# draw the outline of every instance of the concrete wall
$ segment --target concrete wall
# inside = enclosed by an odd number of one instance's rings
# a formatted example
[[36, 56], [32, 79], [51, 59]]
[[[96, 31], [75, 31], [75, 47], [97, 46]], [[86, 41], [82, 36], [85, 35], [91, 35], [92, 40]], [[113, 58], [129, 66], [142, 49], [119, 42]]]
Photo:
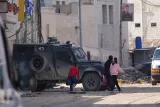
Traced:
[[[8, 38], [9, 37], [13, 35], [13, 33], [14, 35], [19, 26], [18, 18], [18, 14], [14, 15], [13, 12], [9, 12], [7, 13], [1, 13], [0, 15], [6, 24], [9, 30], [7, 30], [6, 34], [8, 41], [9, 47], [9, 52], [12, 53], [13, 45], [15, 41], [15, 36], [14, 36], [10, 38]], [[11, 0], [7, 0], [5, 1], [9, 1], [11, 4], [12, 2], [13, 1], [13, 3], [17, 4], [18, 7], [18, 0]], [[0, 9], [3, 9], [7, 7], [0, 6]]]
[[51, 36], [56, 35], [56, 24], [55, 9], [53, 8], [42, 8], [42, 34], [46, 43], [48, 36]]
[[77, 44], [79, 44], [79, 32], [78, 34], [79, 30], [77, 29], [78, 23], [78, 17], [75, 15], [71, 15], [59, 14], [55, 14], [56, 16], [56, 24], [57, 22], [56, 27], [56, 35], [59, 41], [64, 42], [65, 42], [69, 40], [74, 43]]
[[[97, 0], [97, 2], [95, 2], [96, 14], [98, 32], [99, 46], [100, 49], [99, 48], [101, 59], [101, 60], [106, 61], [106, 58], [107, 60], [109, 55], [113, 55], [115, 57], [119, 58], [119, 31], [120, 19], [119, 14], [120, 16], [120, 12], [116, 10], [119, 10], [120, 6], [120, 2], [117, 2], [117, 0]], [[113, 24], [108, 24], [110, 23], [104, 24], [102, 22], [102, 6], [103, 4], [108, 5], [106, 6], [113, 5], [113, 22], [114, 20]], [[104, 45], [102, 46], [99, 45]]]
[[[160, 11], [160, 8], [157, 6], [155, 5], [160, 5], [160, 1], [158, 0], [147, 0], [153, 4], [153, 6], [146, 4], [142, 4], [146, 7], [145, 8], [143, 11], [143, 24], [144, 28], [143, 26], [144, 39], [147, 40], [160, 39], [159, 33], [160, 35], [160, 29], [159, 31], [160, 27], [160, 19], [159, 21], [160, 13], [159, 15]], [[151, 27], [151, 23], [155, 23], [158, 25], [155, 27]]]
[[[91, 52], [92, 59], [106, 61], [109, 55], [112, 55], [119, 58], [119, 39], [120, 31], [119, 27], [120, 23], [120, 11], [116, 11], [120, 9], [120, 0], [118, 3], [117, 0], [102, 0], [100, 1], [95, 2], [95, 5], [82, 5], [82, 25], [83, 47], [86, 52], [89, 51]], [[51, 13], [53, 14], [49, 16], [45, 16], [47, 15], [43, 14], [43, 25], [44, 27], [46, 23], [46, 20], [50, 20], [51, 17], [56, 17], [55, 19], [53, 18], [51, 22], [49, 23], [52, 28], [57, 30], [53, 30], [55, 34], [58, 38], [60, 41], [65, 42], [68, 40], [77, 44], [79, 44], [79, 25], [78, 14], [74, 14], [67, 15], [63, 14], [59, 14]], [[113, 5], [113, 19], [114, 23], [112, 24], [103, 24], [102, 21], [102, 4], [111, 5]], [[123, 49], [123, 61], [125, 66], [129, 66], [129, 55], [127, 52], [128, 48], [129, 50], [128, 43], [128, 32], [126, 32], [126, 29], [128, 25], [128, 22], [126, 27], [125, 23], [123, 26], [123, 40], [126, 39], [126, 42]], [[53, 21], [54, 19], [56, 24], [56, 25], [53, 26]], [[43, 29], [43, 33], [46, 32], [45, 26], [44, 28]], [[103, 45], [103, 46], [100, 45], [104, 44]]]

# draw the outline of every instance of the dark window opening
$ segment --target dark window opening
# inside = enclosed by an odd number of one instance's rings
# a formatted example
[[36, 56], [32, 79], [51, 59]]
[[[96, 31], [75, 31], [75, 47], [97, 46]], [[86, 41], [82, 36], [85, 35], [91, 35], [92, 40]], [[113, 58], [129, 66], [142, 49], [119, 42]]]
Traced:
[[135, 26], [136, 27], [141, 27], [140, 23], [136, 23]]
[[65, 1], [62, 1], [62, 5], [65, 5]]
[[151, 23], [151, 27], [156, 27], [157, 25], [157, 23]]
[[65, 62], [72, 63], [72, 56], [70, 52], [68, 51], [57, 51], [56, 53], [56, 57], [57, 59]]

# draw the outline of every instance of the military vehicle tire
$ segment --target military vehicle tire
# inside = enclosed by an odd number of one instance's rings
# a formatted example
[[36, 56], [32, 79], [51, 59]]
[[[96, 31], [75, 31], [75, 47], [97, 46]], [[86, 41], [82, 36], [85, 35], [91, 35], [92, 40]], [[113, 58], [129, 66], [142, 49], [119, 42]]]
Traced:
[[45, 70], [48, 64], [46, 59], [43, 54], [37, 53], [33, 55], [30, 61], [30, 66], [31, 70], [35, 73], [39, 73]]
[[96, 91], [100, 89], [101, 85], [101, 80], [99, 75], [95, 73], [90, 73], [86, 74], [83, 78], [83, 83], [82, 83], [85, 90], [88, 91]]
[[46, 87], [47, 84], [45, 83], [39, 83], [35, 77], [36, 76], [32, 76], [30, 79], [30, 89], [32, 92], [36, 92], [43, 91]]
[[46, 83], [40, 83], [42, 84], [38, 84], [36, 89], [35, 92], [39, 92], [45, 90], [45, 89], [47, 85]]
[[36, 92], [35, 91], [38, 85], [38, 82], [34, 75], [32, 75], [30, 79], [30, 89], [32, 92]]

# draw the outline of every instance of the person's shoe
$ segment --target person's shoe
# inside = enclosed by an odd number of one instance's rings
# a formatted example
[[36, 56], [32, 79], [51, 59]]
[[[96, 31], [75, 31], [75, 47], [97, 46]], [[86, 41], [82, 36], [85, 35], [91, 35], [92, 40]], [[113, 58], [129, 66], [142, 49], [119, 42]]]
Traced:
[[121, 93], [123, 91], [121, 90], [118, 92]]

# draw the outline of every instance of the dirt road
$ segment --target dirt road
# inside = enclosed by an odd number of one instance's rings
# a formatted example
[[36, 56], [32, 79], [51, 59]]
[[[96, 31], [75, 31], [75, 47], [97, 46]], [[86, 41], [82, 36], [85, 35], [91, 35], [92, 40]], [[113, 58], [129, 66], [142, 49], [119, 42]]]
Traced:
[[[107, 91], [93, 92], [88, 92], [85, 94], [70, 94], [66, 91], [68, 91], [68, 88], [58, 89], [47, 90], [42, 93], [43, 94], [33, 93], [37, 96], [35, 97], [24, 97], [23, 100], [25, 107], [160, 107], [160, 86], [157, 86], [153, 87], [149, 84], [135, 84], [133, 85], [123, 85], [121, 86], [123, 91], [122, 93], [118, 93], [116, 90], [114, 94], [113, 94]], [[82, 87], [79, 85], [77, 89], [78, 90]]]

